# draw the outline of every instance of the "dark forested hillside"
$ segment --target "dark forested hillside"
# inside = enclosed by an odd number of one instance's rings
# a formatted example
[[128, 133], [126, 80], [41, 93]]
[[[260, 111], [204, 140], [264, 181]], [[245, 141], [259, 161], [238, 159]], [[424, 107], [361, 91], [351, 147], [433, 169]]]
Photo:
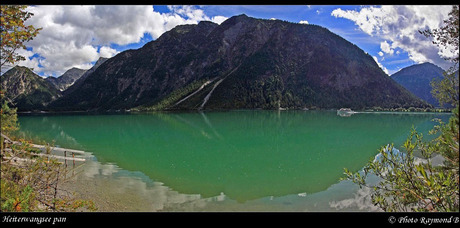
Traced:
[[437, 99], [432, 96], [431, 92], [432, 88], [430, 83], [433, 79], [440, 80], [443, 78], [443, 69], [431, 63], [425, 63], [421, 64], [418, 64], [407, 67], [393, 74], [391, 78], [400, 84], [405, 88], [410, 91], [415, 95], [433, 105], [437, 107], [439, 106]]

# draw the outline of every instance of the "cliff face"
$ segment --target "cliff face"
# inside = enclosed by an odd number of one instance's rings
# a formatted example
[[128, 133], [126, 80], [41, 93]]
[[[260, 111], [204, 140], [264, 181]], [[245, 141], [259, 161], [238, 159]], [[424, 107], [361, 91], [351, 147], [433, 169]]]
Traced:
[[25, 67], [16, 66], [3, 74], [1, 77], [1, 85], [8, 100], [13, 102], [13, 106], [18, 108], [18, 111], [42, 110], [52, 101], [61, 96], [61, 92], [52, 84]]
[[262, 20], [241, 15], [230, 18], [219, 25], [209, 22], [201, 22], [197, 25], [180, 25], [137, 50], [129, 50], [121, 53], [105, 62], [77, 86], [71, 86], [62, 98], [53, 103], [50, 108], [62, 110], [92, 110], [127, 109], [140, 106], [147, 109], [160, 106], [164, 109], [225, 109], [258, 108], [272, 109], [281, 107], [294, 108], [309, 108], [313, 106], [324, 108], [338, 108], [342, 107], [361, 108], [377, 106], [384, 107], [402, 107], [406, 106], [427, 107], [426, 103], [417, 98], [386, 75], [370, 56], [356, 46], [320, 26], [291, 23], [277, 20]]
[[46, 80], [52, 83], [58, 90], [63, 91], [67, 89], [69, 87], [77, 80], [87, 71], [82, 69], [76, 68], [71, 68], [62, 75], [56, 78], [54, 77], [49, 77], [44, 80]]

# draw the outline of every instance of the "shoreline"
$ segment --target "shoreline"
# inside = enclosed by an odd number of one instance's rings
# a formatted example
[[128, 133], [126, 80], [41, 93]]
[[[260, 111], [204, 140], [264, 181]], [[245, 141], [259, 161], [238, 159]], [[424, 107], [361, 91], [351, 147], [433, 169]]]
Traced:
[[[220, 112], [243, 111], [336, 111], [340, 109], [323, 109], [319, 108], [311, 109], [298, 109], [282, 108], [280, 109], [217, 109], [195, 110], [155, 110], [151, 111], [141, 110], [121, 110], [87, 111], [29, 111], [17, 112], [17, 114], [26, 116], [27, 115], [45, 115], [52, 114], [50, 115], [71, 114], [86, 114], [90, 115], [105, 114], [117, 114], [121, 113], [125, 114], [130, 113], [134, 114], [153, 113], [181, 113]], [[451, 114], [453, 109], [438, 109], [426, 111], [427, 110], [417, 109], [413, 110], [407, 109], [401, 109], [381, 109], [377, 110], [369, 109], [359, 109], [353, 110], [353, 114], [366, 113], [386, 114], [391, 113], [417, 113], [424, 114], [422, 113]]]

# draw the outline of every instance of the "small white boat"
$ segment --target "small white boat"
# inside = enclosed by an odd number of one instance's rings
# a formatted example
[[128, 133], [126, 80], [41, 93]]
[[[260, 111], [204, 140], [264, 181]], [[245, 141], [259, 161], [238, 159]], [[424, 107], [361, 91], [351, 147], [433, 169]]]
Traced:
[[337, 115], [347, 117], [352, 116], [350, 115], [357, 113], [353, 111], [349, 108], [342, 108], [338, 110], [337, 111]]

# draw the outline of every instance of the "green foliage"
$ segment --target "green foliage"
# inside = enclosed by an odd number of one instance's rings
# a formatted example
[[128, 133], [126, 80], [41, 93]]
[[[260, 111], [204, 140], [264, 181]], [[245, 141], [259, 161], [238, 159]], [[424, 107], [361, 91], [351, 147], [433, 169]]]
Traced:
[[[459, 59], [458, 54], [458, 29], [459, 21], [458, 6], [453, 6], [449, 19], [445, 21], [446, 26], [432, 31], [423, 31], [424, 35], [435, 37], [434, 43], [445, 47], [451, 45], [456, 46], [457, 56], [451, 59], [454, 65], [440, 82], [433, 83], [433, 95], [438, 98], [440, 103], [449, 103], [454, 106], [453, 113], [447, 124], [440, 122], [429, 134], [441, 134], [431, 142], [424, 142], [422, 134], [412, 130], [403, 147], [404, 151], [400, 152], [392, 146], [381, 148], [378, 159], [372, 160], [364, 167], [363, 174], [351, 172], [345, 168], [346, 179], [350, 180], [362, 187], [366, 186], [374, 188], [371, 197], [373, 202], [385, 211], [427, 211], [440, 212], [459, 211], [459, 119], [458, 78], [455, 74], [458, 70]], [[365, 179], [369, 174], [373, 174], [382, 179], [376, 186], [368, 186]], [[439, 165], [433, 164], [433, 158], [437, 155], [443, 158], [443, 164]], [[415, 156], [416, 152], [422, 155], [420, 159]]]
[[445, 160], [444, 165], [446, 169], [456, 169], [457, 177], [458, 182], [459, 160], [459, 107], [457, 106], [453, 111], [454, 117], [450, 118], [447, 124], [440, 122], [440, 125], [436, 126], [430, 133], [432, 134], [441, 133], [441, 135], [437, 138], [435, 146], [435, 150], [442, 155]]
[[[0, 203], [2, 211], [13, 211], [17, 212], [32, 211], [58, 211], [97, 210], [93, 202], [75, 199], [61, 188], [62, 183], [70, 177], [69, 173], [70, 169], [64, 166], [56, 160], [43, 156], [39, 156], [35, 155], [38, 151], [30, 146], [28, 142], [21, 140], [19, 144], [13, 144], [2, 150], [1, 181], [1, 192]], [[46, 154], [50, 153], [50, 147], [47, 147]]]
[[441, 80], [434, 80], [430, 83], [433, 88], [432, 92], [433, 96], [437, 98], [441, 104], [450, 104], [454, 107], [459, 105], [459, 77], [458, 72], [460, 56], [459, 53], [459, 5], [453, 5], [448, 19], [444, 20], [444, 26], [440, 28], [431, 30], [420, 31], [424, 36], [434, 38], [433, 43], [439, 47], [447, 49], [452, 52], [452, 56], [444, 59], [451, 61], [454, 65], [444, 73], [444, 78]]
[[[423, 135], [417, 132], [413, 129], [410, 135], [403, 145], [404, 150], [400, 152], [391, 145], [381, 148], [378, 156], [364, 167], [362, 173], [353, 173], [346, 169], [345, 170], [346, 179], [350, 180], [357, 184], [361, 187], [365, 186], [373, 189], [371, 197], [373, 203], [385, 211], [393, 212], [396, 211], [411, 211], [440, 212], [459, 211], [459, 188], [458, 121], [458, 107], [448, 125], [439, 125], [435, 130], [440, 130], [441, 134], [438, 138], [430, 142], [423, 142]], [[370, 173], [377, 176], [382, 180], [374, 186], [369, 186], [366, 182], [366, 178]], [[433, 165], [433, 158], [439, 154], [444, 158], [444, 165]], [[421, 154], [421, 158], [415, 157], [415, 153]]]
[[173, 91], [167, 96], [163, 99], [152, 106], [145, 105], [138, 108], [135, 110], [144, 111], [155, 111], [164, 110], [169, 108], [173, 108], [172, 106], [182, 98], [183, 98], [190, 94], [196, 90], [208, 80], [204, 79], [201, 79], [203, 80], [198, 80], [191, 83], [186, 86]]
[[17, 121], [17, 119], [16, 108], [10, 108], [7, 101], [3, 101], [0, 112], [1, 116], [1, 132], [5, 134], [9, 134], [10, 133], [18, 130], [19, 129], [19, 125]]
[[[8, 106], [8, 102], [3, 100], [4, 96], [4, 95], [0, 90], [2, 100], [1, 98], [2, 105], [0, 111], [0, 117], [1, 115], [0, 122], [0, 132], [3, 134], [9, 134], [18, 130], [19, 128], [19, 124], [17, 121], [17, 117], [16, 108], [11, 108]], [[4, 149], [4, 144], [2, 143], [4, 140], [3, 136], [0, 136], [0, 150], [3, 151]]]
[[439, 101], [440, 105], [447, 104], [451, 105], [455, 107], [459, 104], [459, 81], [458, 70], [454, 71], [455, 68], [451, 68], [450, 70], [443, 73], [444, 77], [442, 80], [435, 80], [435, 79], [431, 81], [431, 85], [433, 89], [431, 92], [434, 97]]
[[17, 50], [26, 48], [24, 43], [33, 39], [38, 33], [41, 28], [36, 29], [31, 25], [27, 26], [23, 23], [30, 18], [34, 14], [24, 10], [28, 7], [24, 5], [0, 5], [0, 16], [1, 52], [1, 67], [6, 63], [13, 64], [19, 61], [25, 60], [24, 57], [16, 53]]
[[20, 188], [20, 186], [11, 181], [7, 181], [2, 178], [1, 181], [1, 199], [5, 199], [7, 200], [2, 200], [1, 205], [1, 210], [4, 211], [25, 212], [29, 212], [34, 206], [34, 193], [33, 188], [28, 185], [24, 188]]
[[453, 47], [449, 49], [453, 53], [452, 57], [445, 58], [453, 63], [458, 65], [460, 56], [459, 55], [459, 5], [453, 5], [450, 13], [449, 14], [449, 18], [443, 21], [444, 25], [443, 27], [431, 30], [420, 31], [424, 36], [434, 38], [433, 43], [440, 47], [446, 48]]
[[[96, 209], [91, 201], [76, 200], [60, 193], [60, 185], [67, 177], [67, 169], [56, 160], [34, 155], [39, 152], [23, 139], [19, 143], [5, 144], [3, 136], [11, 133], [19, 128], [17, 120], [16, 108], [10, 108], [6, 100], [9, 100], [4, 91], [0, 91], [1, 95], [1, 131], [2, 135], [0, 139], [1, 151], [1, 177], [0, 182], [1, 186], [0, 203], [1, 211], [25, 212], [32, 211], [74, 211], [81, 208], [92, 210]], [[21, 48], [25, 48], [24, 42], [29, 41], [38, 34], [40, 29], [36, 29], [32, 26], [25, 26], [24, 21], [34, 15], [24, 10], [28, 6], [15, 5], [1, 5], [1, 23], [0, 27], [1, 37], [1, 67], [6, 63], [12, 64], [25, 58], [14, 52]], [[29, 103], [34, 103], [38, 95], [38, 102], [42, 102], [42, 96], [57, 97], [58, 92], [49, 92], [50, 88], [54, 88], [37, 75], [34, 79], [33, 72], [23, 67], [16, 67], [11, 70], [17, 72], [31, 84], [35, 83], [32, 87], [34, 91]], [[8, 79], [18, 80], [18, 75], [8, 72], [1, 76], [3, 86]], [[45, 152], [50, 153], [49, 146]], [[10, 87], [6, 86], [7, 92]], [[27, 90], [32, 88], [21, 88]]]

